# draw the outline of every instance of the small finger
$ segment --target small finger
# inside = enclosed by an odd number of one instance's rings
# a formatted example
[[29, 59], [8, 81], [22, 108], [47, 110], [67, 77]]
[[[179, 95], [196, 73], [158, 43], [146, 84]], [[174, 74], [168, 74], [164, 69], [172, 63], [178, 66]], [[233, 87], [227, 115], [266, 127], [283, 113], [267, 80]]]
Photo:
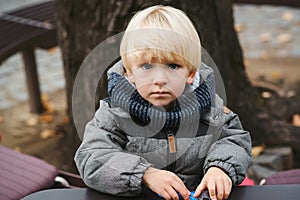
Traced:
[[197, 188], [196, 189], [193, 197], [197, 197], [195, 198], [199, 197], [199, 196], [203, 190], [207, 188], [205, 183], [206, 182], [202, 181], [201, 182]]
[[224, 185], [224, 199], [228, 199], [229, 196], [232, 188], [232, 183], [230, 179], [229, 183]]
[[224, 196], [224, 184], [223, 186], [224, 182], [223, 181], [219, 181], [216, 185], [216, 195], [218, 200], [222, 200]]
[[175, 191], [172, 187], [168, 189], [167, 192], [169, 193], [169, 197], [170, 196], [172, 200], [179, 200], [179, 196], [176, 190]]
[[162, 191], [164, 192], [161, 192], [160, 191], [159, 196], [167, 200], [171, 200], [172, 199], [168, 192], [166, 191]]
[[190, 191], [189, 191], [181, 180], [180, 178], [179, 180], [178, 180], [172, 184], [172, 186], [183, 198], [184, 199], [189, 199]]
[[207, 186], [210, 196], [211, 200], [217, 200], [216, 193], [216, 186], [215, 181], [216, 180], [213, 179], [209, 180]]
[[190, 195], [190, 191], [185, 191], [183, 192], [179, 192], [179, 193], [184, 200], [189, 200]]

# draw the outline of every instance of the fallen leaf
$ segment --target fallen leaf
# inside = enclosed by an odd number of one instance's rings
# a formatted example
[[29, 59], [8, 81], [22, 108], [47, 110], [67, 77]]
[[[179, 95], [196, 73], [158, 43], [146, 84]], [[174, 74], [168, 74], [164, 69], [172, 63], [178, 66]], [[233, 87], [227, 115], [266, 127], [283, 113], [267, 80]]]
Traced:
[[53, 113], [54, 111], [53, 104], [51, 102], [47, 101], [43, 101], [43, 106], [46, 112], [49, 113]]
[[269, 41], [271, 37], [272, 36], [268, 33], [264, 33], [260, 35], [260, 41], [265, 43], [268, 42], [269, 42]]
[[64, 117], [63, 122], [64, 125], [68, 125], [70, 121], [69, 117]]
[[41, 96], [43, 106], [44, 108], [47, 113], [53, 113], [54, 109], [53, 108], [53, 104], [50, 102], [49, 97], [47, 94], [42, 94], [42, 98]]
[[300, 114], [294, 114], [293, 117], [292, 124], [295, 126], [300, 127]]
[[53, 47], [49, 49], [48, 48], [48, 52], [52, 54], [56, 52], [57, 51], [57, 47]]
[[265, 91], [263, 92], [262, 93], [262, 97], [266, 99], [270, 98], [272, 95], [270, 92]]
[[290, 90], [286, 93], [286, 97], [289, 98], [294, 97], [296, 94], [296, 92], [292, 90]]
[[38, 118], [35, 116], [31, 116], [33, 117], [28, 118], [26, 122], [25, 123], [26, 125], [32, 127], [32, 126], [36, 126], [38, 122]]
[[255, 157], [259, 156], [263, 151], [265, 149], [265, 145], [258, 145], [260, 146], [256, 146], [252, 147], [252, 156]]
[[47, 139], [54, 136], [55, 134], [56, 133], [52, 130], [46, 129], [47, 130], [43, 130], [40, 134], [40, 138], [45, 140], [46, 139]]
[[48, 123], [53, 121], [54, 118], [53, 115], [49, 114], [44, 114], [40, 116], [40, 121], [44, 123]]
[[236, 24], [234, 27], [237, 33], [239, 33], [243, 31], [245, 27], [243, 24]]
[[16, 146], [12, 149], [18, 152], [22, 152], [22, 151], [21, 147], [17, 146]]
[[285, 33], [283, 34], [278, 35], [278, 37], [277, 38], [280, 43], [287, 43], [292, 41], [292, 38], [290, 34]]
[[41, 96], [41, 99], [44, 101], [48, 101], [49, 100], [49, 96], [47, 94], [43, 93]]
[[280, 79], [281, 78], [281, 74], [277, 71], [275, 71], [271, 73], [271, 77], [274, 79]]
[[283, 14], [282, 12], [281, 18], [286, 21], [291, 21], [294, 17], [293, 13], [289, 12], [284, 12]]

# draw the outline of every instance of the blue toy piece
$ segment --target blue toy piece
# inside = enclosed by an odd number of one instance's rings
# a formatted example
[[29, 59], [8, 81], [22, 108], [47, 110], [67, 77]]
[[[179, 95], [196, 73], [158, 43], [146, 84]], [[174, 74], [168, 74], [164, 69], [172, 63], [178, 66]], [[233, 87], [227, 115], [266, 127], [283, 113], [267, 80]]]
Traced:
[[[207, 190], [205, 190], [205, 192], [204, 190], [198, 198], [196, 198], [194, 197], [195, 191], [192, 191], [189, 197], [190, 200], [210, 200], [209, 194]], [[178, 193], [179, 199], [182, 200], [183, 200], [183, 198], [180, 193]], [[163, 197], [162, 196], [158, 194], [159, 197]]]
[[191, 200], [210, 200], [210, 198], [207, 190], [205, 190], [205, 192], [204, 190], [198, 198], [196, 198], [194, 197], [195, 191], [192, 191], [189, 198]]
[[190, 195], [190, 200], [198, 200], [198, 198], [195, 198], [194, 195], [195, 191], [192, 191]]

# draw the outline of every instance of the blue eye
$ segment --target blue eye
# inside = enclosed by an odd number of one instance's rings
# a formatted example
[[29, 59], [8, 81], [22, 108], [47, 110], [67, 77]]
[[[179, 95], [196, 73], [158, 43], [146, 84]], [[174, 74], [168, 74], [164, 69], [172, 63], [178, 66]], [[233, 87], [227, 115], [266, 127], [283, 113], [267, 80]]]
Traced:
[[172, 69], [176, 69], [180, 66], [178, 64], [170, 63], [172, 64], [168, 64], [168, 68]]
[[152, 64], [146, 63], [144, 64], [142, 64], [142, 68], [148, 70], [148, 69], [152, 69], [153, 68]]

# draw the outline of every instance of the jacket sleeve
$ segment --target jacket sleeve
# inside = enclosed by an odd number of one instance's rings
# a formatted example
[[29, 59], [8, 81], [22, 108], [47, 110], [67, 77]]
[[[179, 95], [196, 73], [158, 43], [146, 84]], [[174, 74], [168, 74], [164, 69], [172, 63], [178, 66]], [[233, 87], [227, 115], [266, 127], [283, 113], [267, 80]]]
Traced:
[[83, 141], [76, 153], [74, 159], [80, 174], [86, 184], [90, 187], [101, 192], [107, 193], [120, 196], [135, 196], [141, 193], [142, 187], [142, 177], [147, 168], [151, 166], [146, 160], [139, 156], [128, 153], [123, 150], [125, 145], [126, 145], [127, 139], [123, 132], [117, 129], [115, 121], [112, 114], [109, 111], [107, 106], [101, 107], [95, 114], [94, 118], [86, 125]]
[[251, 140], [249, 132], [243, 129], [237, 114], [232, 112], [225, 114], [225, 123], [220, 128], [220, 132], [219, 139], [214, 142], [211, 146], [207, 156], [205, 160], [204, 167], [204, 172], [206, 172], [209, 167], [215, 166], [220, 168], [224, 170], [228, 174], [232, 181], [233, 185], [237, 185], [241, 183], [244, 179], [247, 169], [251, 162]]

